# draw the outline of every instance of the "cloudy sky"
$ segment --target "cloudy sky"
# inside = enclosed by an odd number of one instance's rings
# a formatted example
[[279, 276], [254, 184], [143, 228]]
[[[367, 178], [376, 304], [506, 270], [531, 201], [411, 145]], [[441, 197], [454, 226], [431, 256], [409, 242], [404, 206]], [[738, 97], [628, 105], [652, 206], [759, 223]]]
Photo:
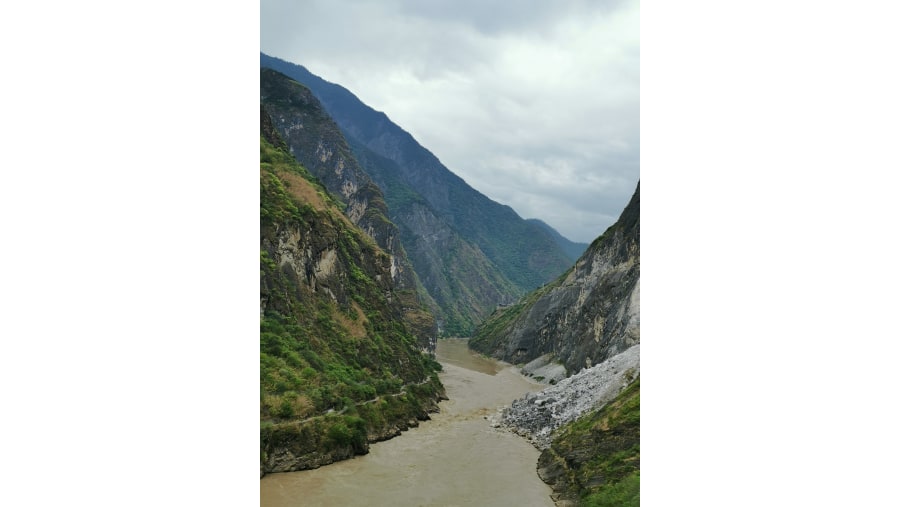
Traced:
[[566, 1], [524, 0], [467, 0], [445, 1], [415, 0], [261, 0], [260, 51], [306, 67], [316, 75], [347, 88], [374, 109], [382, 111], [473, 187], [500, 203], [509, 205], [525, 218], [540, 218], [574, 241], [591, 242], [616, 220], [636, 187], [639, 176], [639, 2], [635, 0]]

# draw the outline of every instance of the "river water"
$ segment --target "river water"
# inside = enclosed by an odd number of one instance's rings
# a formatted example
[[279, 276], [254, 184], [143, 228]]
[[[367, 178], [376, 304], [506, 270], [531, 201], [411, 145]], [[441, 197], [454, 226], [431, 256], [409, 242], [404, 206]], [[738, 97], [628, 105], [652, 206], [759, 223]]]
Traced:
[[304, 506], [340, 507], [349, 506], [540, 506], [553, 507], [550, 488], [538, 478], [535, 467], [540, 452], [522, 438], [502, 430], [491, 428], [485, 416], [529, 392], [545, 388], [520, 375], [514, 367], [481, 357], [469, 350], [465, 339], [438, 339], [436, 354], [444, 369], [440, 376], [450, 400], [440, 403], [441, 413], [431, 415], [431, 419], [391, 440], [371, 444], [369, 454], [312, 470], [268, 475], [260, 480], [261, 507]]

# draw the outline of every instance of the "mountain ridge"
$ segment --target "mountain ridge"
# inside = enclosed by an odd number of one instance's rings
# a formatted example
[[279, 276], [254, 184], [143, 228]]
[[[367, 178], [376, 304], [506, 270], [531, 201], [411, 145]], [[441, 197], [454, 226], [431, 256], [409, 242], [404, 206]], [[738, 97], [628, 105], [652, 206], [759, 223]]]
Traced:
[[600, 363], [640, 342], [639, 296], [640, 292], [640, 181], [635, 192], [617, 221], [592, 243], [582, 256], [568, 272], [510, 307], [500, 309], [481, 325], [469, 344], [473, 349], [511, 363], [528, 363], [548, 355], [562, 363], [568, 375]]
[[[451, 323], [445, 322], [444, 334], [470, 335], [475, 325], [486, 317], [498, 304], [504, 304], [553, 279], [571, 264], [573, 260], [546, 226], [524, 220], [509, 206], [494, 202], [444, 166], [434, 154], [417, 143], [413, 136], [391, 121], [385, 113], [376, 111], [363, 103], [348, 90], [312, 74], [304, 67], [260, 53], [262, 66], [272, 68], [308, 86], [342, 130], [358, 158], [375, 160], [363, 152], [363, 147], [383, 160], [373, 162], [374, 166], [384, 166], [383, 159], [392, 162], [393, 179], [378, 178], [371, 167], [367, 171], [381, 187], [388, 202], [398, 202], [411, 194], [417, 194], [413, 200], [422, 199], [417, 213], [406, 213], [389, 207], [390, 217], [401, 229], [407, 225], [410, 231], [416, 231], [416, 224], [404, 224], [404, 218], [421, 218], [423, 213], [435, 215], [428, 220], [433, 223], [445, 223], [471, 247], [465, 250], [483, 254], [509, 282], [491, 281], [482, 276], [479, 290], [468, 295], [466, 303], [449, 298], [459, 311]], [[429, 284], [421, 272], [422, 267], [445, 255], [426, 239], [416, 255], [409, 246], [410, 257], [432, 298], [439, 300], [440, 284]], [[454, 270], [449, 264], [436, 267], [445, 286], [454, 286], [447, 279]]]
[[408, 321], [415, 324], [415, 332], [423, 350], [434, 353], [437, 327], [434, 317], [424, 307], [431, 301], [420, 301], [419, 294], [421, 285], [399, 237], [401, 232], [388, 217], [388, 211], [382, 191], [361, 168], [342, 133], [308, 88], [271, 69], [261, 69], [260, 86], [261, 104], [271, 118], [274, 127], [285, 142], [290, 153], [322, 182], [326, 188], [344, 204], [344, 211], [351, 221], [373, 238], [380, 247], [391, 254], [391, 273], [398, 296], [403, 299]]
[[563, 250], [570, 258], [572, 262], [577, 261], [579, 257], [583, 254], [588, 247], [589, 243], [576, 242], [568, 239], [551, 226], [542, 220], [537, 218], [531, 218], [525, 220], [545, 228], [551, 235]]

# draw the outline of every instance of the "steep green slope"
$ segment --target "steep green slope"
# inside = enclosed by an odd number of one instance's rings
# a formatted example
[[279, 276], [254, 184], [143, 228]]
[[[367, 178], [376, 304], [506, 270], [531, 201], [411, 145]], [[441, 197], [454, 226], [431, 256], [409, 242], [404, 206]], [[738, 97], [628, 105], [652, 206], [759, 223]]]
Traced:
[[627, 507], [639, 505], [640, 469], [640, 382], [638, 378], [612, 401], [600, 409], [557, 430], [550, 448], [542, 452], [538, 464], [538, 473], [554, 490], [554, 499], [579, 500], [579, 505], [603, 507]]
[[[420, 245], [415, 250], [407, 243], [406, 248], [425, 288], [436, 301], [443, 297], [447, 301], [438, 303], [447, 318], [445, 329], [458, 329], [461, 334], [468, 334], [474, 329], [470, 323], [478, 323], [498, 304], [505, 303], [553, 279], [571, 265], [571, 259], [545, 226], [522, 219], [511, 208], [492, 201], [451, 172], [431, 153], [385, 115], [368, 107], [346, 89], [318, 78], [300, 66], [261, 54], [261, 65], [281, 72], [309, 87], [342, 130], [365, 169], [382, 190], [388, 203], [416, 202], [414, 211], [391, 210], [390, 217], [399, 226], [418, 236]], [[490, 264], [479, 261], [475, 273], [467, 273], [477, 285], [469, 291], [461, 290], [447, 294], [447, 288], [465, 289], [452, 279], [467, 261], [458, 257], [472, 254], [484, 257]], [[449, 252], [438, 240], [447, 239], [447, 235], [422, 234], [420, 229], [423, 225], [440, 227], [459, 238], [451, 240], [460, 247], [449, 251], [452, 257], [445, 260], [437, 252]], [[426, 281], [421, 266], [440, 263], [432, 269], [431, 282]], [[487, 269], [495, 269], [500, 273], [484, 278]]]
[[388, 217], [388, 209], [382, 192], [359, 166], [340, 130], [308, 88], [271, 69], [261, 69], [260, 93], [262, 106], [271, 117], [274, 127], [285, 141], [288, 151], [318, 179], [332, 194], [342, 201], [342, 208], [351, 221], [372, 237], [379, 246], [391, 255], [391, 274], [396, 294], [403, 300], [407, 323], [412, 324], [422, 350], [434, 352], [437, 327], [434, 318], [425, 305], [436, 306], [422, 287], [400, 239], [400, 231]]
[[264, 110], [261, 114], [260, 213], [260, 366], [261, 474], [312, 468], [368, 451], [368, 442], [388, 438], [426, 418], [444, 392], [436, 373], [441, 365], [420, 351], [392, 285], [390, 256], [343, 214], [335, 199], [289, 154]]

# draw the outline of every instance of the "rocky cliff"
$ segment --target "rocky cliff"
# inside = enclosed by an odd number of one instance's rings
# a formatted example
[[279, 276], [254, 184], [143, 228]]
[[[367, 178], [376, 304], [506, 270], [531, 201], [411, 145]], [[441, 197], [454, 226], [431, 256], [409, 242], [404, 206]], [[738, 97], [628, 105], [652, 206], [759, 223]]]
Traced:
[[267, 112], [261, 109], [260, 172], [260, 474], [312, 468], [368, 451], [368, 443], [388, 438], [426, 418], [444, 392], [436, 373], [441, 365], [422, 352], [406, 318], [405, 303], [394, 285], [392, 257], [345, 215], [339, 202], [291, 155]]
[[567, 375], [598, 364], [640, 342], [640, 232], [639, 186], [616, 223], [607, 229], [588, 249], [566, 274], [511, 306], [497, 310], [478, 330], [469, 345], [474, 349], [512, 363], [528, 363], [532, 361], [557, 361], [564, 365]]
[[372, 237], [381, 248], [390, 254], [391, 264], [390, 270], [397, 296], [403, 300], [407, 320], [412, 326], [422, 348], [430, 352], [434, 351], [437, 329], [436, 322], [420, 297], [420, 291], [429, 304], [427, 292], [418, 290], [421, 286], [401, 241], [399, 229], [388, 217], [388, 208], [381, 190], [360, 167], [341, 131], [308, 88], [271, 69], [261, 69], [260, 89], [262, 106], [271, 118], [273, 124], [291, 154], [325, 185], [326, 189], [342, 201], [345, 213], [351, 221]]
[[[261, 53], [261, 66], [277, 70], [308, 86], [341, 129], [365, 171], [384, 193], [389, 207], [389, 217], [403, 232], [405, 246], [424, 287], [436, 305], [435, 312], [441, 322], [443, 334], [468, 336], [481, 321], [499, 304], [505, 304], [555, 278], [571, 265], [572, 260], [546, 226], [522, 219], [509, 207], [495, 202], [475, 190], [450, 171], [429, 151], [417, 143], [411, 135], [395, 124], [383, 113], [371, 109], [346, 89], [315, 76], [303, 67]], [[408, 238], [416, 238], [414, 248]], [[459, 280], [460, 274], [466, 277], [465, 283]]]

